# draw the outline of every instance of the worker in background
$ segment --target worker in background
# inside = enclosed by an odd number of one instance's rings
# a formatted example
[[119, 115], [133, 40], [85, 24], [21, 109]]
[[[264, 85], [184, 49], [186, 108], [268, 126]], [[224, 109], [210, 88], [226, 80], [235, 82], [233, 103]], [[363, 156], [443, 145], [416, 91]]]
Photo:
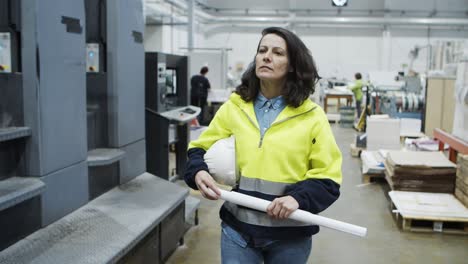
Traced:
[[355, 99], [356, 108], [357, 114], [357, 118], [359, 119], [361, 115], [361, 107], [363, 94], [362, 91], [363, 84], [361, 72], [360, 74], [359, 72], [355, 74], [355, 80], [354, 84], [350, 88], [354, 95]]
[[201, 113], [197, 118], [200, 123], [202, 123], [204, 115], [205, 107], [207, 104], [207, 100], [208, 94], [210, 87], [210, 83], [206, 76], [209, 70], [208, 67], [205, 66], [200, 69], [200, 75], [194, 75], [191, 79], [191, 105], [197, 106], [201, 108]]
[[239, 206], [230, 202], [225, 202], [219, 212], [222, 221], [221, 244], [222, 263], [306, 263], [312, 248], [312, 236], [320, 231], [317, 225], [306, 225], [287, 219], [297, 208], [316, 214], [326, 209], [339, 197], [340, 192], [342, 155], [336, 143], [327, 118], [322, 108], [309, 99], [309, 95], [313, 93], [319, 76], [313, 58], [304, 43], [293, 33], [283, 28], [271, 27], [263, 30], [254, 60], [243, 75], [242, 82], [226, 103], [221, 106], [209, 126], [198, 139], [190, 143], [188, 153], [189, 159], [184, 177], [187, 184], [192, 188], [200, 191], [203, 197], [212, 200], [219, 200], [220, 192], [204, 160], [204, 154], [218, 140], [232, 136], [236, 138], [236, 159], [240, 174], [238, 185], [232, 189], [237, 192], [272, 201], [268, 207], [266, 213]]

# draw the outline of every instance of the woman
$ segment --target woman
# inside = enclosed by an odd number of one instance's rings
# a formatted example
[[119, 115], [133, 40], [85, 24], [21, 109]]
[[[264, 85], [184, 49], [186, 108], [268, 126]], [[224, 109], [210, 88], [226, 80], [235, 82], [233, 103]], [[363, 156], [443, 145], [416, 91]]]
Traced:
[[311, 250], [312, 243], [311, 236], [319, 231], [318, 226], [309, 226], [286, 218], [297, 208], [317, 214], [330, 206], [339, 196], [339, 189], [341, 182], [341, 166], [342, 158], [323, 110], [309, 99], [309, 95], [314, 92], [314, 86], [319, 77], [312, 57], [303, 42], [293, 33], [283, 28], [271, 27], [263, 30], [254, 61], [243, 75], [242, 82], [226, 103], [221, 106], [206, 131], [197, 140], [190, 142], [188, 154], [189, 158], [185, 175], [185, 181], [192, 189], [198, 189], [205, 198], [215, 200], [219, 198], [220, 192], [209, 172], [203, 156], [207, 149], [218, 140], [234, 135], [236, 139], [236, 157], [241, 175], [239, 183], [233, 190], [238, 192], [272, 201], [265, 213], [239, 206], [226, 201], [219, 212], [222, 222], [221, 255], [223, 263], [306, 263]]

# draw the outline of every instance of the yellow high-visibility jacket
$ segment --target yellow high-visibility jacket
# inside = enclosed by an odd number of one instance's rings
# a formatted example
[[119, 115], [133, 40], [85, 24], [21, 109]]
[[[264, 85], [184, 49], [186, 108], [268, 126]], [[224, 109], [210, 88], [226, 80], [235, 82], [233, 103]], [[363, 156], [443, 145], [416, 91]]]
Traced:
[[364, 85], [363, 81], [361, 80], [356, 80], [355, 82], [350, 88], [354, 95], [356, 100], [358, 101], [362, 100], [363, 95], [362, 88]]
[[[325, 113], [319, 106], [310, 100], [306, 100], [297, 108], [287, 106], [277, 117], [262, 137], [256, 117], [253, 102], [245, 102], [239, 95], [234, 93], [230, 97], [228, 101], [221, 106], [207, 129], [200, 136], [197, 140], [191, 142], [189, 146], [189, 160], [185, 174], [185, 179], [188, 185], [196, 189], [194, 181], [195, 174], [200, 170], [208, 170], [201, 157], [217, 140], [235, 135], [236, 141], [236, 158], [241, 176], [239, 184], [235, 191], [270, 200], [280, 196], [290, 195], [298, 201], [299, 208], [313, 213], [317, 213], [325, 209], [338, 198], [340, 185], [342, 181], [341, 165], [342, 161], [341, 153], [336, 143]], [[263, 237], [277, 239], [289, 239], [295, 237], [307, 236], [318, 232], [318, 226], [306, 226], [293, 220], [278, 220], [269, 218], [266, 214], [226, 202], [221, 210], [221, 219], [240, 232], [256, 237]], [[289, 232], [284, 232], [285, 226]]]

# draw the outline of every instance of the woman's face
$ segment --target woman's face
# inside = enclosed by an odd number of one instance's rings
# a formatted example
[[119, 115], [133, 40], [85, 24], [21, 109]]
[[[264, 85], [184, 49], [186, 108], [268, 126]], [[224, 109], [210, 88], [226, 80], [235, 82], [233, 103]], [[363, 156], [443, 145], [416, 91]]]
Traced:
[[267, 34], [261, 39], [260, 43], [255, 60], [256, 64], [256, 73], [257, 77], [261, 80], [270, 81], [276, 81], [285, 79], [288, 72], [289, 67], [289, 63], [287, 47], [285, 40], [281, 37], [275, 34]]

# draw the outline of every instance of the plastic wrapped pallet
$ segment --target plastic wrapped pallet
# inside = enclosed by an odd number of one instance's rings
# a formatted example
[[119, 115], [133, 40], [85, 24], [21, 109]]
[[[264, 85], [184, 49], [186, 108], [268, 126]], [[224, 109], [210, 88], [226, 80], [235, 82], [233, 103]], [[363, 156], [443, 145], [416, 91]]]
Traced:
[[453, 127], [452, 134], [468, 142], [468, 50], [465, 50], [465, 54], [466, 58], [458, 64], [456, 81], [455, 86], [455, 96], [454, 94], [455, 107]]

